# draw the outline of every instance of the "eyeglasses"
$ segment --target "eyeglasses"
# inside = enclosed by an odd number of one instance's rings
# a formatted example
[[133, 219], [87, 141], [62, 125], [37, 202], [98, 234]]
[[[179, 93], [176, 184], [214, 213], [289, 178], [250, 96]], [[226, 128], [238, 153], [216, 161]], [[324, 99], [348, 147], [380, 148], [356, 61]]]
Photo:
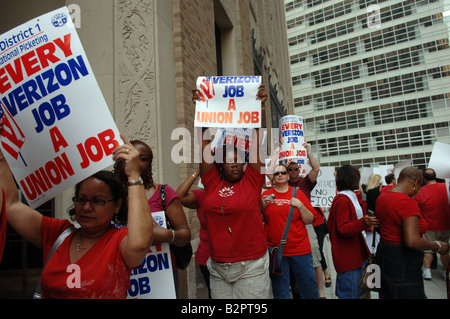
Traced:
[[94, 207], [99, 207], [103, 206], [107, 203], [115, 200], [113, 199], [109, 200], [105, 200], [101, 198], [94, 198], [89, 200], [83, 197], [73, 197], [72, 200], [75, 205], [79, 205], [84, 206], [88, 201]]
[[278, 171], [276, 172], [272, 175], [277, 176], [281, 174], [282, 175], [286, 175], [287, 173], [287, 171], [282, 171], [280, 172]]
[[291, 172], [293, 171], [297, 171], [300, 169], [298, 168], [291, 168], [287, 169]]

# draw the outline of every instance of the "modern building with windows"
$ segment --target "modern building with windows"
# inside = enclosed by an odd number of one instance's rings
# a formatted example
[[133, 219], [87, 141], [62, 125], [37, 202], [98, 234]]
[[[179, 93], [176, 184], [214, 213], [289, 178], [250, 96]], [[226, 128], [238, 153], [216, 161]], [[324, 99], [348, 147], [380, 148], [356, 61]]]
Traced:
[[341, 1], [319, 0], [285, 0], [285, 4], [294, 102], [294, 114], [303, 116], [305, 125], [305, 139], [312, 144], [313, 150], [323, 166], [338, 166], [349, 163], [361, 167], [393, 164], [410, 159], [413, 166], [424, 169], [428, 164], [435, 141], [450, 143], [450, 49], [449, 45], [450, 27], [450, 0], [436, 0], [347, 0]]

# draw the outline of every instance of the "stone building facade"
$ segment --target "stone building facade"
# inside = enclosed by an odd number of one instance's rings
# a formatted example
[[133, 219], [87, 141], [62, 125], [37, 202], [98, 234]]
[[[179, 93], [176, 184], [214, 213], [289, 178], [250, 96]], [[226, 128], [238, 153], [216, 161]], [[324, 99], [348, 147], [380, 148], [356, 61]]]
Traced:
[[[174, 189], [199, 166], [193, 159], [182, 163], [175, 162], [172, 155], [173, 147], [182, 140], [194, 152], [199, 147], [194, 138], [192, 91], [198, 76], [209, 75], [261, 75], [270, 97], [266, 103], [266, 115], [265, 128], [278, 127], [278, 119], [284, 115], [293, 113], [293, 107], [284, 4], [283, 0], [74, 0], [41, 0], [23, 1], [3, 0], [0, 15], [0, 34], [28, 20], [57, 8], [68, 5], [83, 46], [103, 94], [120, 131], [129, 139], [141, 139], [151, 146], [154, 153], [153, 173], [156, 183], [170, 184]], [[194, 259], [187, 270], [179, 272], [179, 298], [197, 298], [197, 288], [198, 276]], [[73, 190], [68, 190], [46, 206], [53, 217], [65, 218]], [[10, 278], [24, 281], [21, 296], [28, 297], [35, 284], [22, 272], [9, 269]], [[194, 210], [185, 209], [192, 234], [192, 242], [195, 248], [198, 243], [199, 223]], [[177, 128], [189, 132], [191, 138], [175, 134]], [[0, 269], [0, 282], [5, 282], [5, 271]], [[6, 292], [0, 287], [0, 296], [11, 296], [11, 292]]]

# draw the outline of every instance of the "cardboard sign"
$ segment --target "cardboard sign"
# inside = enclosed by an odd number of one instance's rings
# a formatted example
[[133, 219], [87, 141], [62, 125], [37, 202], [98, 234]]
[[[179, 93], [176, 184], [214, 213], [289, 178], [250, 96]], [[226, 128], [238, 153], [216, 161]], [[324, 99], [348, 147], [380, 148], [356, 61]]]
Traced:
[[2, 150], [17, 182], [30, 206], [35, 208], [87, 177], [113, 163], [111, 153], [119, 145], [123, 144], [116, 126], [97, 83], [67, 9], [64, 7], [31, 20], [0, 36], [0, 116], [5, 124], [0, 138]]
[[334, 172], [335, 172], [335, 167], [321, 167], [317, 179], [317, 183], [311, 192], [311, 196], [310, 200], [313, 207], [331, 207], [332, 202], [336, 194], [336, 188]]
[[450, 153], [450, 144], [443, 143], [439, 142], [435, 142], [432, 153], [430, 159], [428, 167], [434, 169], [437, 177], [443, 179], [450, 178], [450, 165], [449, 161]]
[[[133, 269], [130, 279], [130, 287], [127, 293], [127, 299], [176, 299], [175, 287], [174, 282], [171, 258], [170, 247], [168, 243], [164, 243], [160, 245], [152, 246], [146, 256], [144, 261], [139, 269]], [[152, 213], [152, 216], [159, 225], [166, 228], [165, 212], [163, 211]]]
[[262, 81], [261, 76], [239, 76], [207, 77], [198, 77], [196, 86], [201, 100], [196, 102], [195, 120], [194, 127], [219, 127], [223, 128], [227, 127], [236, 128], [261, 128], [261, 101], [256, 100], [258, 89]]
[[307, 154], [306, 150], [302, 145], [304, 142], [304, 134], [303, 119], [301, 116], [289, 115], [281, 118], [279, 123], [280, 131], [280, 147], [279, 160], [287, 160], [289, 161], [295, 159], [296, 162], [300, 164], [305, 164], [307, 161]]

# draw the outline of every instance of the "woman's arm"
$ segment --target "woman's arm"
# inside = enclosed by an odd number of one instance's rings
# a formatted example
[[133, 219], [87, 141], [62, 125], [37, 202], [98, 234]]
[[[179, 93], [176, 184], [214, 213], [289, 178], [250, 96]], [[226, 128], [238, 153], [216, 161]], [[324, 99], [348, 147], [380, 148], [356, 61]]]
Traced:
[[292, 197], [291, 200], [291, 206], [293, 206], [297, 208], [300, 212], [302, 221], [305, 225], [308, 224], [310, 224], [314, 222], [315, 217], [314, 213], [309, 210], [298, 198]]
[[[135, 267], [140, 266], [152, 244], [153, 236], [153, 220], [147, 200], [144, 187], [141, 183], [137, 185], [128, 186], [128, 233], [121, 242], [120, 249], [125, 263], [130, 267]], [[125, 171], [129, 182], [135, 181], [140, 178], [139, 163], [139, 153], [127, 139], [121, 136], [125, 144], [116, 148], [113, 152], [113, 157], [114, 161], [123, 160], [125, 164]]]
[[[250, 143], [249, 154], [249, 163], [256, 171], [261, 172], [261, 166], [266, 164], [260, 159], [264, 158], [262, 154], [262, 150], [259, 145], [260, 129], [256, 129], [252, 131], [252, 143]], [[264, 121], [264, 105], [267, 98], [267, 94], [265, 90], [265, 87], [262, 83], [259, 87], [256, 98], [261, 101], [261, 112], [262, 116], [261, 123], [265, 122]]]
[[179, 198], [174, 198], [167, 207], [166, 211], [167, 217], [170, 221], [172, 229], [167, 229], [158, 225], [155, 229], [153, 241], [153, 245], [161, 244], [165, 242], [174, 244], [176, 246], [181, 247], [186, 245], [190, 242], [191, 238], [191, 234], [190, 230], [181, 202]]
[[190, 193], [190, 189], [195, 181], [196, 181], [200, 173], [200, 169], [196, 169], [198, 170], [194, 173], [188, 176], [188, 177], [184, 182], [180, 184], [176, 191], [177, 194], [183, 206], [193, 209], [197, 209], [199, 205], [196, 196], [191, 191]]
[[449, 247], [447, 243], [441, 242], [439, 246], [435, 241], [429, 241], [420, 236], [419, 229], [419, 216], [410, 216], [406, 218], [402, 221], [403, 235], [403, 240], [406, 246], [412, 249], [419, 250], [419, 251], [430, 250], [443, 254], [447, 253]]
[[[202, 127], [200, 136], [201, 140], [199, 144], [201, 145], [202, 155], [202, 161], [200, 165], [200, 176], [203, 176], [205, 174], [215, 165], [213, 153], [210, 148], [211, 138], [211, 134], [210, 130], [206, 127]], [[193, 89], [192, 92], [193, 95], [192, 98], [193, 103], [196, 104], [196, 101], [202, 101], [199, 95], [197, 89]]]
[[[0, 151], [0, 188], [5, 189], [5, 197], [7, 216], [7, 220], [11, 227], [28, 241], [40, 248], [42, 247], [41, 238], [41, 232], [42, 216], [40, 213], [19, 201], [18, 189], [9, 166], [1, 150]], [[3, 129], [3, 123], [0, 119], [0, 133]]]

